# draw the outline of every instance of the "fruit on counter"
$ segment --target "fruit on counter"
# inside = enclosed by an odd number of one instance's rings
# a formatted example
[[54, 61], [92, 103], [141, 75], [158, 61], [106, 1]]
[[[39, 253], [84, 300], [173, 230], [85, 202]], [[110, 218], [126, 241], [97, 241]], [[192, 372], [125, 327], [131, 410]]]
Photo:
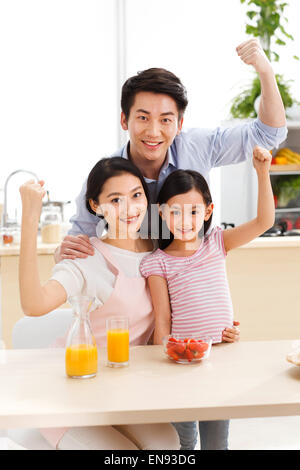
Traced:
[[274, 162], [275, 164], [284, 165], [288, 164], [288, 161], [286, 157], [284, 156], [277, 156], [274, 158]]
[[298, 217], [295, 222], [294, 227], [296, 229], [300, 229], [300, 217]]
[[[279, 149], [274, 158], [274, 163], [277, 164], [300, 164], [300, 153], [295, 152], [288, 148], [282, 148], [280, 149]], [[272, 158], [272, 162], [273, 164], [273, 160]]]
[[197, 340], [188, 338], [181, 340], [171, 337], [170, 337], [166, 345], [166, 352], [169, 357], [177, 362], [180, 359], [184, 359], [190, 362], [194, 359], [201, 359], [204, 355], [207, 350], [209, 345], [205, 342], [201, 340]]
[[11, 244], [13, 241], [13, 237], [12, 235], [8, 235], [4, 234], [3, 237], [3, 243], [4, 245]]

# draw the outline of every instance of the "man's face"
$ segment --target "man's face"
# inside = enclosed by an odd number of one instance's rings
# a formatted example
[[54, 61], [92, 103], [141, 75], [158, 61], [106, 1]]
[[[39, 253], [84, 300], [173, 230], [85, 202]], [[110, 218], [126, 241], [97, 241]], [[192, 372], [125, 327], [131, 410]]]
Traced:
[[168, 95], [149, 92], [140, 92], [136, 94], [134, 102], [131, 108], [128, 120], [126, 120], [124, 113], [121, 114], [121, 124], [123, 129], [129, 131], [130, 141], [130, 152], [132, 157], [138, 160], [145, 159], [149, 161], [158, 161], [162, 164], [166, 156], [167, 151], [176, 136], [180, 133], [182, 126], [183, 118], [178, 122], [179, 117], [176, 102]]

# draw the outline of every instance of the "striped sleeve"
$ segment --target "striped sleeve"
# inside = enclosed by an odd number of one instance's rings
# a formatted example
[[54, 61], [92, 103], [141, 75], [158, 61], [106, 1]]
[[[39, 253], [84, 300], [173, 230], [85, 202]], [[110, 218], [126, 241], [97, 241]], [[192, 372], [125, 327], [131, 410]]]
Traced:
[[225, 257], [227, 256], [227, 251], [226, 253], [224, 242], [223, 231], [220, 226], [219, 228], [217, 225], [212, 231], [210, 235], [212, 237], [215, 244], [219, 252]]
[[166, 278], [166, 276], [163, 261], [162, 263], [161, 257], [158, 252], [155, 252], [143, 258], [143, 259], [140, 265], [140, 270], [143, 277], [147, 278], [152, 275], [160, 276]]

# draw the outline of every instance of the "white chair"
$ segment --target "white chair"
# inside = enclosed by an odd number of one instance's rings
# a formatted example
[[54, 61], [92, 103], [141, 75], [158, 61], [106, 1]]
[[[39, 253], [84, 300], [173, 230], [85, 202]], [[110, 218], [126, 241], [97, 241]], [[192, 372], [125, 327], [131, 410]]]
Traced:
[[13, 328], [12, 337], [12, 345], [14, 349], [24, 349], [47, 348], [54, 342], [56, 338], [64, 335], [70, 326], [72, 319], [72, 309], [58, 309], [39, 317], [24, 317], [17, 321]]
[[[70, 327], [72, 320], [72, 309], [58, 309], [40, 317], [25, 317], [16, 322], [13, 329], [12, 336], [12, 344], [14, 349], [48, 348], [54, 342], [56, 338], [64, 335]], [[20, 445], [31, 450], [54, 450], [39, 432], [37, 429], [27, 429], [11, 429], [7, 431], [7, 436]]]

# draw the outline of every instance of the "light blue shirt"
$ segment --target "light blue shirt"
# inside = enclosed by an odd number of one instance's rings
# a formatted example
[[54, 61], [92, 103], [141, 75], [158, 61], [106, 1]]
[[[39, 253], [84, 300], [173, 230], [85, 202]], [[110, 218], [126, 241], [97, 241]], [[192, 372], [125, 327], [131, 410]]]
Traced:
[[[178, 169], [189, 169], [197, 171], [203, 175], [209, 183], [209, 173], [211, 168], [239, 163], [252, 158], [253, 148], [258, 145], [269, 150], [276, 148], [287, 138], [287, 127], [274, 128], [264, 124], [257, 118], [256, 120], [238, 125], [234, 127], [225, 128], [219, 127], [215, 129], [195, 128], [184, 130], [176, 137], [168, 150], [166, 159], [160, 171], [158, 180], [151, 180], [145, 177], [150, 193], [151, 203], [155, 202], [159, 191], [166, 177], [172, 172]], [[73, 235], [84, 234], [101, 237], [104, 227], [104, 223], [88, 211], [85, 204], [86, 180], [79, 195], [76, 199], [77, 210], [75, 215], [70, 218], [72, 225], [69, 234]], [[127, 144], [118, 151], [111, 155], [111, 157], [118, 156], [128, 159]]]

